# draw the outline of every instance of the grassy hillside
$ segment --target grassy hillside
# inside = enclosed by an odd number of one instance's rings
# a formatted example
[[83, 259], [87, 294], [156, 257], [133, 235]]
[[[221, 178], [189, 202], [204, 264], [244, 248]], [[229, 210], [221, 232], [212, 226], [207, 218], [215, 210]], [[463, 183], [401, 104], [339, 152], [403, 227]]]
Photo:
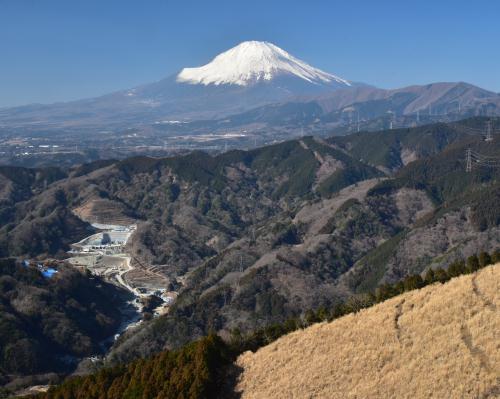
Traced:
[[500, 395], [499, 376], [500, 356], [497, 333], [500, 329], [499, 305], [500, 263], [482, 270], [476, 274], [457, 278], [444, 285], [434, 285], [396, 297], [374, 307], [349, 315], [330, 323], [320, 323], [305, 330], [292, 333], [253, 353], [249, 352], [242, 354], [236, 364], [243, 369], [237, 388], [243, 398], [279, 398], [302, 397], [329, 398], [385, 398], [389, 397], [410, 398], [444, 397], [451, 398], [492, 398]]

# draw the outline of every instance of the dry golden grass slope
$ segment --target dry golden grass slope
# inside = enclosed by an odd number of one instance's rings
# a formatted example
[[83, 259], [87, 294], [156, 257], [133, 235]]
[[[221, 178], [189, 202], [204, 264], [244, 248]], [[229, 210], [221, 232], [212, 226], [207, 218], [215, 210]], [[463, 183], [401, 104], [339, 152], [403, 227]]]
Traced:
[[453, 279], [444, 285], [436, 284], [392, 299], [373, 307], [328, 323], [323, 323], [292, 333], [253, 353], [247, 352], [238, 357], [237, 363], [243, 370], [236, 388], [243, 398], [302, 398], [500, 398], [500, 264], [483, 269], [475, 274]]

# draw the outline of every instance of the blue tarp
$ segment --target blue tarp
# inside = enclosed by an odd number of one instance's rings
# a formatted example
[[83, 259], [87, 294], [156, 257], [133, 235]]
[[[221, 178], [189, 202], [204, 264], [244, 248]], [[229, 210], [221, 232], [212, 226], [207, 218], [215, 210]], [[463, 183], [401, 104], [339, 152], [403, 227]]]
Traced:
[[42, 271], [42, 275], [47, 278], [51, 278], [54, 274], [58, 272], [58, 271], [52, 268], [48, 268], [47, 270]]

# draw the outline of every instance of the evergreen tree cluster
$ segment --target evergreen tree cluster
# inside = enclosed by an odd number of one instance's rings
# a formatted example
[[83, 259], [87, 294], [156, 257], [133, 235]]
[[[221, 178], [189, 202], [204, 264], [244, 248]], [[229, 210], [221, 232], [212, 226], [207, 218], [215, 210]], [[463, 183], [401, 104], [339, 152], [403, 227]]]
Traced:
[[68, 378], [62, 385], [52, 388], [46, 393], [34, 396], [39, 399], [131, 399], [154, 398], [158, 399], [177, 398], [189, 399], [217, 397], [217, 390], [219, 385], [218, 374], [223, 367], [231, 362], [227, 346], [218, 335], [210, 335], [199, 340], [186, 345], [177, 351], [165, 351], [147, 359], [140, 359], [125, 365], [102, 369], [96, 373], [88, 376]]

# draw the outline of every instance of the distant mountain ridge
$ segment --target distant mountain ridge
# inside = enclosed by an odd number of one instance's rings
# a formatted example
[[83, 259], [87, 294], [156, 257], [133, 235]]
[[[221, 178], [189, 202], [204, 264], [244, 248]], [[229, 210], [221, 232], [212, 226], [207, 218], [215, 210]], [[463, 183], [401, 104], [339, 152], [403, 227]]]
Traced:
[[[309, 133], [331, 129], [352, 129], [354, 125], [369, 130], [388, 128], [390, 123], [400, 126], [412, 126], [416, 124], [442, 121], [446, 122], [472, 116], [500, 115], [500, 95], [463, 82], [438, 83], [387, 90], [352, 82], [316, 68], [300, 60], [273, 44], [266, 42], [248, 41], [220, 54], [207, 64], [197, 68], [184, 68], [178, 73], [156, 82], [90, 99], [46, 105], [32, 105], [0, 109], [0, 128], [8, 129], [52, 129], [56, 130], [85, 128], [92, 133], [105, 129], [118, 131], [133, 127], [165, 137], [179, 134], [179, 126], [154, 126], [165, 121], [180, 121], [184, 123], [194, 123], [197, 130], [193, 133], [193, 126], [187, 124], [186, 129], [192, 134], [234, 129], [260, 134], [270, 123], [266, 116], [279, 117], [272, 125], [282, 125], [285, 138], [296, 135], [297, 128], [307, 127]], [[313, 103], [322, 110], [311, 115], [308, 103]], [[253, 113], [253, 119], [240, 121], [240, 114]]]
[[190, 120], [231, 114], [247, 110], [260, 105], [283, 101], [292, 96], [316, 94], [354, 85], [348, 81], [315, 68], [291, 55], [271, 43], [251, 41], [245, 42], [217, 56], [211, 63], [199, 68], [185, 68], [179, 73], [156, 82], [90, 99], [47, 105], [32, 105], [0, 110], [0, 125], [46, 124], [63, 126], [94, 125], [146, 124], [162, 118], [182, 118]]
[[436, 114], [443, 111], [459, 113], [469, 107], [473, 107], [478, 104], [486, 104], [490, 102], [498, 108], [500, 101], [500, 95], [495, 93], [464, 82], [440, 82], [424, 85], [416, 85], [395, 89], [388, 90], [369, 87], [359, 87], [352, 90], [322, 95], [315, 98], [326, 112], [340, 109], [353, 104], [365, 104], [371, 102], [392, 101], [392, 110], [404, 115], [413, 114], [420, 112], [424, 115], [425, 113]]
[[438, 122], [446, 123], [477, 116], [491, 116], [500, 115], [500, 95], [466, 83], [440, 83], [389, 90], [360, 85], [311, 96], [296, 96], [283, 102], [263, 105], [243, 112], [217, 118], [188, 122], [176, 126], [160, 124], [153, 125], [151, 129], [159, 135], [195, 134], [232, 131], [257, 136], [268, 142], [275, 140], [284, 140], [309, 134], [322, 136], [347, 134], [357, 131], [371, 131], [420, 126]]

